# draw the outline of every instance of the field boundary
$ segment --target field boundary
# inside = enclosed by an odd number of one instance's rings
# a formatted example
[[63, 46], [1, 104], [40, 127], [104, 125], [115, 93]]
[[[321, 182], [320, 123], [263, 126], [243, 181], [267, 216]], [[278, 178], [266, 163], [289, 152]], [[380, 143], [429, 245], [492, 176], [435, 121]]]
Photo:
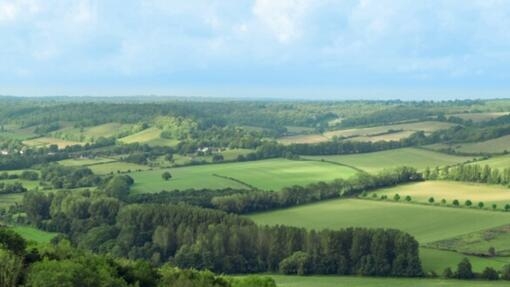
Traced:
[[213, 176], [224, 179], [236, 182], [240, 184], [245, 186], [254, 191], [260, 191], [260, 189], [259, 189], [254, 186], [250, 184], [235, 178], [221, 175], [214, 173]]
[[317, 160], [313, 159], [305, 158], [303, 158], [299, 160], [306, 161], [319, 162], [323, 162], [331, 164], [340, 166], [347, 167], [359, 172], [364, 173], [368, 173], [368, 172], [359, 168], [350, 165], [337, 162], [324, 159]]

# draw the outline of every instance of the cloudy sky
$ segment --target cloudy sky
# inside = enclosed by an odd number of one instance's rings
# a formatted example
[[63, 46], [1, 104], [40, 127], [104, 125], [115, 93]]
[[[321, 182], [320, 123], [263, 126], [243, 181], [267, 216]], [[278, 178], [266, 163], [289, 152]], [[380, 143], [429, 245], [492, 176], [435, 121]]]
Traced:
[[23, 95], [117, 95], [238, 96], [324, 98], [397, 98], [508, 97], [510, 89], [510, 4], [507, 0], [227, 0], [29, 0], [0, 0], [0, 94]]

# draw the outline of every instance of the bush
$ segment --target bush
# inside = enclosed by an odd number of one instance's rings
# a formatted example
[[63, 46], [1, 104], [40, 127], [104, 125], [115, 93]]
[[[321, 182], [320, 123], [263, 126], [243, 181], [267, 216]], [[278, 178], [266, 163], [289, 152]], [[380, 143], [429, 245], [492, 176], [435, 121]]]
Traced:
[[465, 258], [458, 264], [457, 269], [457, 273], [456, 271], [457, 278], [462, 279], [470, 279], [474, 278], [474, 274], [472, 271], [472, 266], [468, 258]]
[[311, 260], [308, 254], [301, 251], [299, 251], [294, 253], [290, 256], [282, 260], [279, 265], [280, 272], [284, 274], [290, 274], [305, 275], [311, 273]]
[[494, 269], [490, 267], [486, 267], [482, 273], [481, 276], [481, 278], [489, 280], [498, 280], [499, 278], [498, 272]]

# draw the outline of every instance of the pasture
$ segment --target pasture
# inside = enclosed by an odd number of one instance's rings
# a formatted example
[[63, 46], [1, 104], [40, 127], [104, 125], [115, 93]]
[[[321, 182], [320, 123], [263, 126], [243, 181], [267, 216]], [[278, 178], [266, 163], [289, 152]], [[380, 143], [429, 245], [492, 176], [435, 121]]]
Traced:
[[387, 133], [391, 130], [396, 131], [412, 131], [410, 132], [423, 131], [429, 133], [437, 130], [446, 129], [450, 127], [454, 126], [454, 124], [442, 122], [430, 121], [422, 121], [424, 122], [405, 123], [363, 128], [348, 129], [332, 131], [324, 133], [324, 136], [331, 138], [335, 136], [340, 137], [358, 137], [379, 135]]
[[480, 153], [486, 154], [497, 153], [502, 153], [506, 151], [510, 152], [510, 135], [501, 137], [481, 142], [471, 143], [460, 144], [456, 149], [456, 151], [464, 153], [471, 153], [475, 154]]
[[402, 199], [406, 196], [411, 196], [413, 202], [427, 203], [430, 197], [434, 198], [435, 204], [439, 205], [441, 200], [445, 199], [450, 206], [452, 201], [457, 199], [463, 207], [466, 200], [471, 200], [474, 209], [478, 202], [483, 202], [486, 208], [491, 208], [490, 205], [494, 203], [498, 205], [498, 209], [502, 209], [505, 204], [510, 204], [510, 189], [506, 187], [498, 185], [491, 185], [475, 183], [471, 183], [444, 181], [423, 181], [425, 182], [414, 183], [396, 186], [391, 188], [381, 189], [373, 192], [379, 196], [386, 195], [391, 199], [394, 195], [398, 193]]
[[90, 165], [88, 166], [95, 174], [102, 175], [113, 173], [119, 173], [132, 172], [151, 169], [149, 166], [132, 163], [117, 161], [112, 162], [108, 162], [97, 164]]
[[151, 145], [170, 146], [174, 146], [178, 144], [179, 140], [169, 139], [165, 139], [161, 138], [161, 134], [162, 130], [155, 127], [150, 128], [146, 129], [139, 132], [119, 139], [120, 142], [129, 144], [130, 143], [145, 143]]
[[173, 176], [170, 181], [165, 181], [161, 178], [161, 174], [166, 170], [155, 170], [139, 172], [130, 174], [135, 180], [134, 192], [158, 192], [162, 190], [168, 190], [198, 188], [210, 188], [215, 189], [231, 187], [245, 189], [250, 185], [263, 190], [279, 190], [284, 187], [295, 185], [305, 185], [309, 183], [321, 181], [331, 181], [338, 178], [347, 178], [356, 174], [356, 171], [347, 167], [320, 162], [310, 161], [295, 161], [283, 159], [271, 159], [258, 161], [216, 164], [184, 167], [178, 168], [168, 169]]
[[491, 212], [473, 209], [437, 207], [433, 206], [357, 199], [338, 199], [281, 210], [256, 214], [249, 216], [258, 223], [271, 225], [284, 224], [308, 228], [323, 229], [327, 228], [336, 229], [349, 227], [394, 228], [402, 230], [411, 234], [422, 244], [449, 238], [464, 234], [502, 225], [510, 222], [510, 214], [502, 212]]
[[397, 287], [479, 287], [507, 286], [508, 282], [501, 281], [497, 282], [479, 281], [472, 281], [435, 279], [413, 278], [374, 278], [366, 277], [344, 276], [297, 276], [271, 275], [275, 280], [279, 287], [337, 287], [341, 286], [352, 287], [386, 287], [390, 286]]
[[324, 142], [329, 141], [329, 138], [320, 134], [310, 134], [306, 135], [299, 135], [287, 136], [278, 138], [278, 142], [285, 145], [294, 144], [310, 144]]
[[31, 147], [40, 147], [52, 145], [57, 145], [59, 149], [62, 149], [68, 146], [76, 145], [80, 145], [84, 143], [81, 142], [68, 140], [61, 139], [59, 138], [47, 137], [41, 137], [37, 138], [23, 141], [23, 144], [28, 146]]
[[408, 166], [413, 167], [419, 170], [423, 170], [427, 167], [444, 166], [452, 165], [468, 161], [472, 159], [472, 157], [468, 157], [449, 155], [437, 152], [414, 148], [404, 148], [377, 152], [360, 154], [348, 155], [314, 156], [305, 156], [306, 159], [320, 160], [324, 159], [324, 160], [355, 167], [370, 173], [375, 173], [385, 169], [390, 169], [399, 166]]
[[10, 206], [21, 202], [23, 197], [23, 193], [12, 193], [10, 194], [0, 194], [0, 209], [5, 208], [7, 209]]
[[65, 166], [70, 166], [74, 167], [79, 166], [87, 166], [101, 164], [108, 163], [116, 161], [115, 159], [105, 158], [78, 158], [74, 159], [68, 159], [60, 161], [58, 163]]
[[484, 165], [488, 165], [493, 168], [501, 169], [510, 168], [510, 155], [505, 155], [503, 156], [495, 156], [483, 161], [475, 162], [474, 164]]
[[454, 116], [460, 118], [464, 120], [470, 120], [474, 122], [480, 122], [489, 120], [497, 118], [506, 115], [508, 115], [508, 112], [483, 112], [479, 113], [469, 113], [453, 114], [449, 116]]
[[48, 243], [58, 234], [56, 233], [52, 233], [44, 231], [41, 230], [33, 227], [27, 226], [13, 226], [11, 229], [18, 233], [20, 235], [25, 239], [28, 241], [31, 241], [39, 243]]

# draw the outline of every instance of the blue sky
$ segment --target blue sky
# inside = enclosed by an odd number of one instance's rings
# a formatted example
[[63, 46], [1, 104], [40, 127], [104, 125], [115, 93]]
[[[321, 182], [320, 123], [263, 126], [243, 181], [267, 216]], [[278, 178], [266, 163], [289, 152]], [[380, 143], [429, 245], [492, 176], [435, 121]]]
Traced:
[[35, 96], [50, 95], [142, 95], [209, 96], [331, 98], [462, 98], [507, 97], [510, 90], [510, 2], [506, 0], [231, 0], [176, 1], [170, 0], [96, 0], [0, 0], [0, 94]]

